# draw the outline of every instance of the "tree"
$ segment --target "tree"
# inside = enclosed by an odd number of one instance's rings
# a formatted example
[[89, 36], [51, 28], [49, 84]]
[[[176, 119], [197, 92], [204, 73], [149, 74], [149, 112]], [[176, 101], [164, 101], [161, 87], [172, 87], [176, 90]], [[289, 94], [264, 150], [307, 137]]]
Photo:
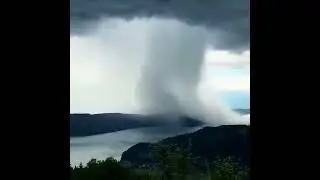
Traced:
[[241, 167], [239, 163], [232, 157], [220, 158], [222, 157], [217, 157], [213, 165], [213, 170], [209, 174], [212, 180], [246, 180], [250, 178], [249, 175], [249, 173], [250, 169], [246, 167]]
[[193, 165], [197, 159], [193, 157], [193, 156], [191, 152], [191, 147], [192, 145], [190, 140], [189, 139], [189, 143], [186, 148], [185, 146], [181, 148], [174, 144], [167, 144], [161, 143], [154, 147], [154, 158], [156, 165], [157, 169], [160, 170], [160, 171], [162, 175], [162, 179], [169, 180], [173, 179], [184, 180], [186, 179], [189, 174], [190, 176], [192, 169], [193, 171]]

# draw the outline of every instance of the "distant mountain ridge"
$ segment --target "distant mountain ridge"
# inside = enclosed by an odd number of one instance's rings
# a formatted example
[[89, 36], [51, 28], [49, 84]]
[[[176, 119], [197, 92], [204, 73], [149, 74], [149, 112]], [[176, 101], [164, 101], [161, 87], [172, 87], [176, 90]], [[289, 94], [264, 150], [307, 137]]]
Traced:
[[232, 110], [243, 115], [251, 114], [250, 113], [250, 109], [234, 109]]
[[[103, 113], [101, 114], [70, 114], [69, 118], [70, 124], [70, 137], [77, 137], [94, 135], [113, 132], [123, 130], [136, 128], [149, 127], [169, 126], [171, 127], [175, 125], [185, 127], [193, 127], [203, 125], [205, 124], [202, 121], [192, 118], [185, 116], [175, 116], [159, 114], [157, 115], [150, 115], [132, 114], [110, 113]], [[241, 114], [249, 114], [251, 109], [235, 109], [235, 111]]]
[[171, 126], [177, 125], [185, 127], [190, 127], [199, 126], [204, 123], [200, 121], [192, 118], [180, 116], [172, 122], [171, 119], [173, 117], [166, 115], [143, 115], [131, 114], [109, 113], [103, 114], [70, 114], [69, 118], [70, 124], [70, 137], [74, 137], [94, 135], [99, 134], [112, 132], [129, 129], [136, 128], [148, 127]]

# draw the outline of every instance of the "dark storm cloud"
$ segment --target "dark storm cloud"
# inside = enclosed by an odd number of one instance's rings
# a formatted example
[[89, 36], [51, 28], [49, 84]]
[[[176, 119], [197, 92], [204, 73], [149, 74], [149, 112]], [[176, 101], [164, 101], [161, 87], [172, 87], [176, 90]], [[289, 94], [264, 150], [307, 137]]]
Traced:
[[[70, 0], [71, 33], [81, 33], [81, 31], [85, 31], [84, 22], [93, 22], [101, 18], [110, 17], [119, 17], [129, 19], [139, 16], [142, 17], [156, 16], [161, 17], [176, 18], [191, 24], [208, 26], [212, 33], [211, 38], [212, 45], [217, 49], [238, 50], [249, 49], [250, 33], [250, 0]], [[89, 28], [93, 26], [85, 26]]]
[[[94, 37], [102, 41], [105, 36], [111, 37], [108, 42], [108, 46], [101, 44], [100, 49], [111, 50], [120, 47], [124, 58], [115, 58], [114, 62], [121, 62], [123, 69], [130, 71], [132, 57], [126, 52], [130, 50], [143, 61], [138, 77], [136, 92], [142, 112], [160, 114], [186, 115], [216, 123], [235, 118], [232, 114], [218, 103], [212, 103], [208, 106], [200, 101], [197, 90], [201, 78], [205, 53], [209, 40], [213, 48], [231, 51], [239, 51], [248, 50], [250, 37], [249, 32], [249, 0], [71, 0], [71, 35], [89, 32]], [[156, 17], [152, 21], [136, 19], [136, 25], [126, 26], [121, 30], [109, 31], [105, 26], [121, 25], [113, 22], [114, 18], [131, 19], [136, 17]], [[135, 41], [128, 37], [137, 36], [143, 34], [143, 38]], [[204, 26], [208, 29], [197, 26], [189, 26], [187, 24]], [[117, 33], [129, 35], [118, 37]], [[145, 26], [142, 22], [147, 22], [149, 26]], [[139, 41], [139, 45], [134, 43]], [[142, 51], [137, 47], [142, 47]], [[112, 55], [109, 59], [111, 63]]]

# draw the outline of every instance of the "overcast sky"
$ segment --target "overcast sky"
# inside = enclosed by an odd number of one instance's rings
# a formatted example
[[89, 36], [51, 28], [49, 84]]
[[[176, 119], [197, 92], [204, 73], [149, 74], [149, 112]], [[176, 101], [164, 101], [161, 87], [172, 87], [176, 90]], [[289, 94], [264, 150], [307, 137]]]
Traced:
[[[196, 90], [200, 97], [206, 101], [219, 101], [231, 108], [250, 108], [250, 59], [249, 0], [227, 0], [205, 1], [201, 3], [192, 0], [188, 1], [174, 0], [166, 2], [151, 0], [145, 0], [129, 1], [125, 4], [119, 4], [119, 1], [107, 1], [71, 0], [70, 62], [70, 113], [91, 113], [112, 112], [133, 113], [139, 111], [140, 107], [137, 97], [137, 91], [142, 74], [141, 70], [146, 61], [146, 52], [150, 45], [146, 42], [150, 39], [149, 33], [155, 29], [166, 27], [179, 27], [181, 31], [187, 34], [193, 34], [188, 26], [196, 26], [202, 28], [206, 31], [207, 46], [201, 70], [201, 80]], [[157, 22], [157, 16], [180, 21], [184, 25], [180, 25], [173, 21]], [[145, 18], [132, 18], [137, 15]], [[190, 41], [190, 45], [195, 44]]]
[[[112, 21], [112, 26], [107, 24], [103, 24], [103, 30], [85, 35], [70, 35], [70, 52], [71, 82], [70, 86], [71, 102], [70, 109], [71, 113], [91, 113], [112, 112], [133, 113], [139, 110], [139, 103], [137, 100], [137, 92], [138, 81], [140, 77], [146, 45], [142, 42], [146, 37], [149, 22], [145, 20], [128, 21]], [[214, 94], [218, 94], [221, 102], [233, 108], [249, 108], [250, 80], [250, 51], [248, 50], [239, 54], [223, 50], [218, 50], [208, 47], [204, 57], [203, 70], [198, 92], [203, 98], [210, 99]]]

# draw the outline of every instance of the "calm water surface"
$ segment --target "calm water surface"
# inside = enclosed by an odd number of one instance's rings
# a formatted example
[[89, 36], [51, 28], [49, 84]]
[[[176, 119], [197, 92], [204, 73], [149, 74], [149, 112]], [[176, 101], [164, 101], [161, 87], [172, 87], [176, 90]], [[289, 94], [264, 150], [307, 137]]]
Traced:
[[105, 159], [108, 157], [113, 157], [117, 159], [120, 159], [122, 152], [126, 150], [132, 146], [140, 142], [155, 142], [162, 139], [173, 136], [186, 133], [196, 131], [202, 127], [198, 127], [194, 128], [167, 129], [159, 128], [143, 128], [126, 130], [122, 131], [118, 131], [113, 133], [108, 133], [100, 135], [82, 137], [70, 138], [70, 161], [73, 166], [81, 162], [86, 163], [92, 158], [101, 159]]

